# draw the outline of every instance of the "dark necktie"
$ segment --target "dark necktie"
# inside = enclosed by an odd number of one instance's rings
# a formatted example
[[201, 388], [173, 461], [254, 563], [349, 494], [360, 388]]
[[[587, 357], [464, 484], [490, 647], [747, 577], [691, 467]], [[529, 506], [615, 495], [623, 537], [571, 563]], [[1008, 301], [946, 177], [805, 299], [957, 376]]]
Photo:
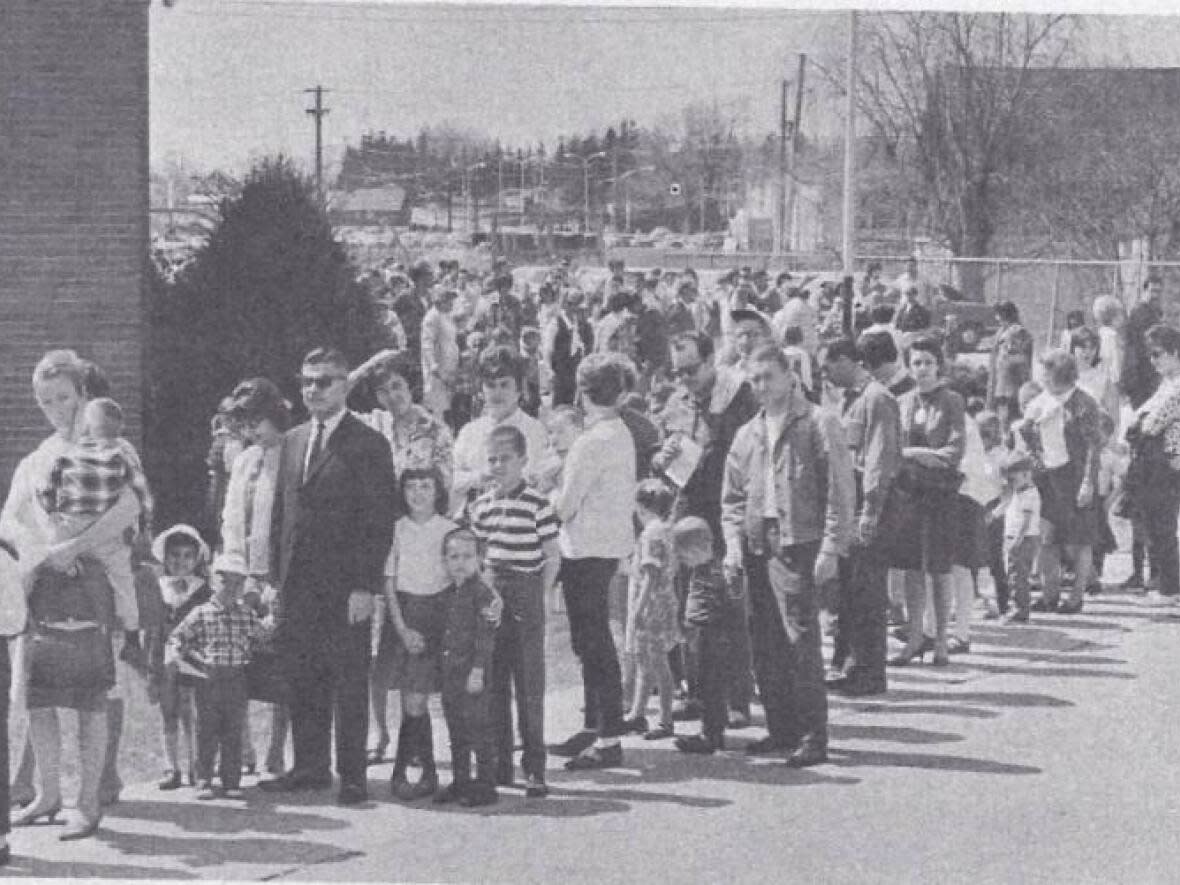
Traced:
[[324, 423], [316, 421], [306, 473], [310, 473], [311, 469], [318, 461], [322, 452], [325, 432]]

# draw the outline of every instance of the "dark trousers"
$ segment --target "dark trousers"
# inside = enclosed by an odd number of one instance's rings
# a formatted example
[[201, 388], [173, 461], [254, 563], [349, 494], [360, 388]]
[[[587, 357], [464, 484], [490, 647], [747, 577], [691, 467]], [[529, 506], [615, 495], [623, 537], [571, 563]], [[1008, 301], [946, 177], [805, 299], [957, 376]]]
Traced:
[[[0, 809], [8, 809], [10, 805], [9, 768], [9, 740], [8, 729], [9, 697], [11, 682], [11, 664], [8, 652], [8, 639], [0, 636]], [[6, 836], [10, 831], [9, 815], [6, 810], [0, 817], [0, 836]]]
[[875, 547], [853, 547], [849, 556], [841, 559], [839, 570], [839, 586], [836, 609], [836, 633], [834, 644], [833, 667], [839, 669], [851, 680], [867, 686], [884, 688], [886, 681], [887, 621], [888, 607], [888, 565], [882, 552]]
[[471, 782], [471, 764], [473, 754], [476, 762], [476, 781], [495, 787], [496, 741], [490, 714], [490, 693], [487, 688], [475, 695], [469, 694], [466, 689], [469, 670], [458, 672], [444, 672], [441, 697], [451, 751], [453, 780], [457, 783]]
[[218, 758], [218, 772], [223, 788], [236, 789], [240, 787], [242, 748], [242, 728], [248, 703], [248, 693], [244, 667], [210, 667], [208, 678], [199, 681], [195, 689], [197, 714], [196, 731], [198, 780], [212, 780], [214, 760]]
[[1016, 611], [1026, 616], [1030, 610], [1031, 596], [1030, 577], [1035, 566], [1041, 543], [1039, 536], [1026, 536], [1018, 543], [1006, 550], [1005, 555], [1007, 574], [1007, 582], [1013, 595]]
[[494, 570], [492, 584], [504, 602], [501, 624], [496, 633], [491, 682], [491, 713], [497, 739], [498, 764], [506, 772], [511, 771], [514, 747], [511, 702], [515, 695], [523, 747], [522, 766], [524, 772], [544, 779], [546, 756], [544, 736], [545, 654], [545, 602], [542, 574]]
[[741, 657], [739, 635], [747, 631], [739, 629], [740, 612], [735, 611], [728, 613], [716, 623], [707, 624], [693, 631], [699, 656], [700, 696], [702, 707], [702, 733], [708, 738], [719, 738], [723, 736], [728, 723], [727, 702], [737, 674], [742, 670], [749, 670], [748, 659]]
[[565, 604], [569, 620], [572, 647], [581, 664], [584, 689], [586, 729], [597, 731], [601, 738], [618, 737], [624, 733], [621, 674], [618, 656], [609, 624], [609, 590], [611, 581], [618, 567], [618, 559], [583, 558], [562, 560], [561, 579]]
[[1177, 540], [1177, 521], [1180, 510], [1180, 477], [1165, 463], [1153, 463], [1150, 467], [1150, 472], [1139, 493], [1138, 505], [1144, 515], [1152, 577], [1159, 581], [1159, 591], [1162, 595], [1173, 596], [1180, 594], [1180, 553]]
[[750, 627], [756, 678], [771, 738], [787, 746], [827, 747], [827, 704], [814, 569], [820, 542], [810, 542], [783, 548], [774, 555], [755, 555], [747, 551], [745, 556], [750, 604]]
[[294, 751], [294, 770], [314, 776], [330, 776], [333, 718], [335, 722], [336, 770], [344, 784], [362, 786], [366, 785], [366, 746], [369, 712], [368, 682], [370, 658], [370, 623], [366, 621], [337, 632], [333, 642], [309, 637], [305, 643], [284, 645], [284, 655], [291, 694], [290, 717]]
[[[745, 611], [729, 622], [727, 641], [733, 645], [734, 664], [729, 670], [729, 682], [725, 690], [729, 709], [749, 715], [750, 704], [754, 694], [754, 684], [749, 630]], [[685, 683], [688, 698], [704, 702], [703, 693], [701, 634], [699, 630], [688, 630], [685, 640], [669, 653], [669, 660], [674, 680]], [[682, 569], [677, 576], [677, 590], [680, 619], [684, 616], [687, 593], [686, 578], [689, 571]], [[745, 598], [733, 604], [745, 607]]]
[[991, 519], [987, 524], [988, 540], [988, 566], [994, 585], [997, 608], [1002, 612], [1006, 612], [1009, 606], [1010, 598], [1010, 591], [1007, 571], [1005, 563], [1004, 523], [1003, 516]]

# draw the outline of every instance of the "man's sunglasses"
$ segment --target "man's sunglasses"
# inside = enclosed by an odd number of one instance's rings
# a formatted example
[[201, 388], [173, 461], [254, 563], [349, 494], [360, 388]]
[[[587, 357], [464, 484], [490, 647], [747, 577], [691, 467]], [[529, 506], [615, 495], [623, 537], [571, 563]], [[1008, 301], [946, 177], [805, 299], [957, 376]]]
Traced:
[[308, 388], [313, 387], [320, 390], [326, 390], [339, 381], [344, 380], [345, 376], [339, 375], [333, 375], [329, 376], [321, 376], [317, 377], [301, 376], [299, 380], [302, 388]]

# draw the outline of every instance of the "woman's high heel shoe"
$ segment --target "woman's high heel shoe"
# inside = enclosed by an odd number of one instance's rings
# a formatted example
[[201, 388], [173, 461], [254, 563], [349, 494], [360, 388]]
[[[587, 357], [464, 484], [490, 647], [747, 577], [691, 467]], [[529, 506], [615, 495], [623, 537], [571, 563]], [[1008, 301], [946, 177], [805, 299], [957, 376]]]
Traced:
[[58, 837], [61, 842], [78, 840], [89, 837], [97, 831], [102, 819], [101, 814], [93, 820], [89, 820], [83, 815], [76, 821], [66, 828]]
[[43, 816], [48, 824], [54, 824], [57, 816], [62, 811], [62, 802], [59, 798], [55, 803], [48, 806], [42, 806], [38, 807], [31, 803], [21, 813], [10, 820], [10, 825], [14, 827], [30, 826], [36, 824]]

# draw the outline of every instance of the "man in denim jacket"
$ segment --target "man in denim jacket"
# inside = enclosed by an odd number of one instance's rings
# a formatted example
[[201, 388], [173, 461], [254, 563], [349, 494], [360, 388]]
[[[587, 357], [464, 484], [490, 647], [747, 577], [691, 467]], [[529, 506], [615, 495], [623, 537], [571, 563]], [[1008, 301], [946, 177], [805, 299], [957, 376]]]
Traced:
[[756, 676], [767, 719], [769, 736], [748, 746], [749, 753], [788, 751], [787, 765], [800, 768], [827, 760], [827, 707], [816, 587], [836, 577], [838, 557], [847, 553], [852, 531], [855, 494], [851, 456], [837, 415], [817, 409], [803, 397], [798, 379], [780, 348], [770, 345], [757, 350], [750, 359], [751, 383], [764, 408], [738, 431], [727, 458], [722, 498], [722, 522], [726, 545], [725, 567], [729, 574], [747, 572], [751, 610], [751, 629]]

